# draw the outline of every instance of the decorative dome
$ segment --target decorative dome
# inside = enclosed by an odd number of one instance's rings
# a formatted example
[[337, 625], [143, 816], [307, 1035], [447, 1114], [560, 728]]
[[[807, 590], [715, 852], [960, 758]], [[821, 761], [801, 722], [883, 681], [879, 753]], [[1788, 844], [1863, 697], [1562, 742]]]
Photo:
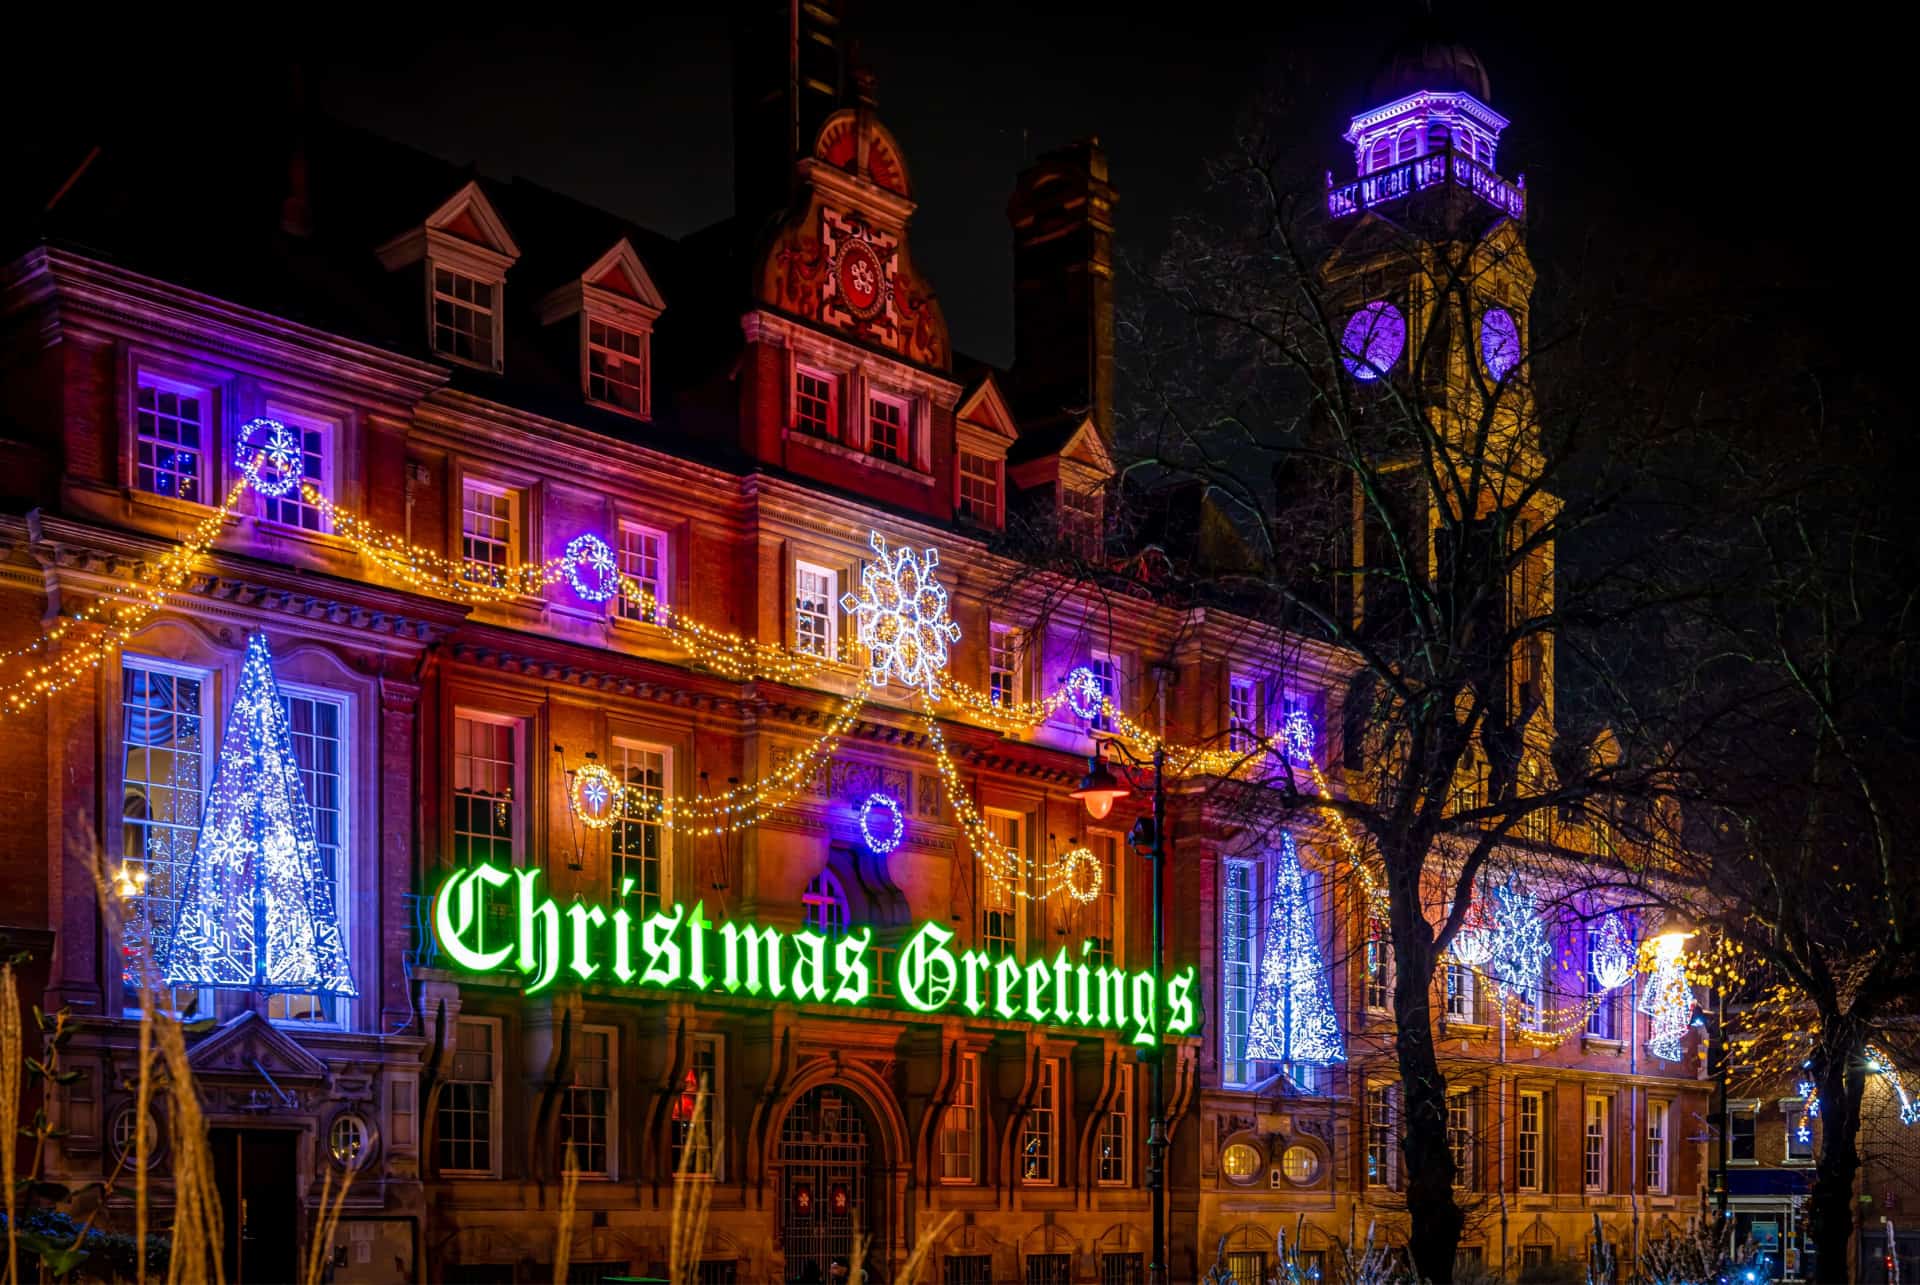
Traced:
[[1435, 28], [1424, 25], [1396, 42], [1386, 53], [1372, 82], [1370, 101], [1384, 104], [1420, 91], [1451, 92], [1463, 91], [1488, 104], [1491, 98], [1489, 77], [1478, 55], [1463, 43], [1448, 37]]

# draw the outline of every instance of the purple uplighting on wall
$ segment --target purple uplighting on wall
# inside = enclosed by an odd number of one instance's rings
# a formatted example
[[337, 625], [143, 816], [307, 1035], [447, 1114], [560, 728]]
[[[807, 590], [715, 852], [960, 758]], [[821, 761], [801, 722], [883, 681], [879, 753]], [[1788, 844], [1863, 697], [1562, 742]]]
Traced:
[[1343, 360], [1349, 372], [1359, 381], [1372, 381], [1384, 377], [1398, 360], [1404, 348], [1406, 335], [1405, 321], [1399, 310], [1391, 302], [1376, 300], [1365, 305], [1354, 313], [1347, 323], [1342, 338]]

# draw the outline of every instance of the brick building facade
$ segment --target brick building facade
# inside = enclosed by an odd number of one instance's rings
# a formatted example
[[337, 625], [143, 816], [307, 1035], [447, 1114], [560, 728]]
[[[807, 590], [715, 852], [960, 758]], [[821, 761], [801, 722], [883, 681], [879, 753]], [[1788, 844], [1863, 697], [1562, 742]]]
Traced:
[[[1112, 185], [1096, 141], [1049, 152], [1019, 177], [1012, 200], [1017, 361], [1002, 372], [959, 358], [912, 250], [913, 187], [905, 155], [846, 66], [835, 6], [772, 5], [738, 32], [736, 218], [677, 243], [523, 181], [499, 182], [292, 110], [227, 121], [219, 199], [170, 205], [164, 129], [85, 150], [0, 278], [8, 429], [0, 437], [0, 647], [25, 648], [56, 618], [126, 599], [241, 479], [242, 426], [267, 416], [297, 432], [303, 475], [345, 512], [480, 577], [556, 559], [591, 532], [658, 601], [586, 598], [564, 578], [501, 602], [463, 603], [407, 578], [299, 498], [245, 494], [189, 580], [113, 656], [5, 723], [7, 932], [51, 944], [43, 1000], [79, 1018], [53, 1171], [82, 1180], [110, 1170], [129, 1137], [127, 951], [96, 910], [92, 867], [139, 874], [141, 923], [165, 926], [164, 886], [191, 846], [249, 635], [270, 638], [359, 988], [353, 1000], [212, 990], [176, 998], [217, 1025], [192, 1047], [243, 1279], [279, 1279], [303, 1246], [326, 1166], [357, 1170], [336, 1246], [336, 1281], [548, 1279], [566, 1144], [586, 1171], [571, 1232], [576, 1279], [664, 1265], [676, 1167], [690, 1165], [712, 1185], [703, 1280], [813, 1279], [863, 1239], [883, 1280], [938, 1226], [931, 1268], [945, 1282], [1139, 1282], [1149, 1244], [1146, 1068], [1121, 1032], [911, 1009], [881, 986], [865, 1007], [583, 982], [530, 994], [522, 977], [454, 968], [432, 931], [433, 894], [449, 871], [484, 861], [538, 871], [556, 901], [672, 907], [832, 937], [866, 926], [883, 964], [928, 920], [988, 951], [1036, 961], [1065, 948], [1131, 971], [1148, 966], [1152, 869], [1127, 847], [1138, 796], [1095, 823], [1072, 796], [1097, 729], [1064, 713], [1024, 731], [951, 710], [940, 729], [975, 809], [1025, 871], [1084, 846], [1103, 875], [1089, 902], [999, 880], [975, 856], [909, 692], [878, 690], [783, 808], [721, 835], [639, 819], [585, 826], [569, 792], [586, 764], [605, 765], [636, 797], [702, 799], [779, 778], [818, 741], [861, 680], [848, 611], [877, 530], [893, 545], [936, 549], [957, 625], [953, 677], [1006, 702], [1038, 700], [1087, 665], [1117, 708], [1193, 741], [1309, 710], [1337, 786], [1343, 657], [1298, 639], [1276, 651], [1239, 623], [1141, 605], [1117, 628], [1099, 598], [1022, 562], [1004, 536], [1011, 521], [1095, 553], [1113, 450]], [[1176, 803], [1167, 891], [1167, 968], [1199, 965], [1200, 1034], [1165, 1041], [1174, 1280], [1198, 1279], [1222, 1244], [1243, 1275], [1265, 1269], [1274, 1227], [1306, 1213], [1312, 1249], [1393, 1208], [1392, 1065], [1365, 918], [1343, 886], [1329, 836], [1301, 825], [1301, 854], [1318, 875], [1348, 1062], [1309, 1074], [1245, 1060], [1236, 975], [1257, 945], [1272, 865], [1196, 796]], [[1464, 1093], [1475, 1249], [1516, 1264], [1583, 1253], [1595, 1210], [1620, 1244], [1685, 1221], [1701, 1182], [1693, 1063], [1652, 1065], [1627, 996], [1601, 1027], [1549, 1054], [1515, 1046], [1496, 1011], [1468, 1000], [1446, 1022], [1446, 1058]], [[692, 661], [652, 614], [659, 610], [828, 664], [808, 682], [736, 681]], [[861, 803], [878, 791], [903, 811], [902, 844], [885, 854], [861, 832]], [[55, 646], [56, 664], [92, 636], [76, 627]]]

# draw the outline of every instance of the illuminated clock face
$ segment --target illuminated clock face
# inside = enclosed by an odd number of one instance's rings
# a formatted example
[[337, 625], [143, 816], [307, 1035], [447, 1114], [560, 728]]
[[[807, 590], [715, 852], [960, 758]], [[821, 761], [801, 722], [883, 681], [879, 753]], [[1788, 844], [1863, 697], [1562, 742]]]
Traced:
[[1481, 328], [1481, 352], [1487, 372], [1496, 381], [1502, 380], [1520, 362], [1521, 348], [1518, 325], [1513, 315], [1504, 308], [1492, 307], [1483, 312]]
[[883, 266], [878, 255], [865, 240], [850, 238], [843, 243], [834, 265], [838, 293], [848, 311], [862, 319], [876, 315], [884, 302], [887, 285]]
[[1342, 336], [1342, 360], [1355, 379], [1365, 382], [1383, 378], [1399, 360], [1405, 345], [1406, 329], [1403, 316], [1392, 303], [1378, 299], [1363, 306], [1349, 319]]

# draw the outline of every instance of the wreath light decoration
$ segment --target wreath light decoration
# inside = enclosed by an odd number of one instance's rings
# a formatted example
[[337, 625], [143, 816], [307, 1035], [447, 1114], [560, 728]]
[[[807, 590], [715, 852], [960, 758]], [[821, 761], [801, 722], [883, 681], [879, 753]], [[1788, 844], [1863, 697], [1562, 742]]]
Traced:
[[[569, 586], [582, 600], [593, 603], [604, 603], [620, 590], [622, 576], [614, 552], [604, 540], [591, 532], [573, 537], [564, 550], [563, 563]], [[591, 579], [583, 574], [583, 570], [593, 573]]]
[[[906, 829], [906, 821], [900, 805], [891, 795], [875, 791], [863, 801], [859, 811], [859, 826], [863, 839], [871, 851], [879, 855], [884, 855], [897, 849], [904, 840]], [[885, 812], [890, 819], [883, 831], [876, 833], [873, 822], [876, 812]]]
[[590, 761], [574, 771], [569, 790], [569, 801], [576, 816], [591, 829], [599, 830], [609, 828], [622, 812], [620, 805], [624, 792], [617, 777], [606, 766]]
[[257, 417], [244, 424], [237, 435], [235, 465], [243, 471], [247, 482], [256, 492], [268, 498], [285, 498], [302, 485], [301, 444], [286, 424], [270, 418]]
[[1105, 688], [1099, 676], [1088, 666], [1082, 665], [1070, 670], [1065, 680], [1066, 697], [1069, 707], [1076, 716], [1084, 720], [1094, 720], [1103, 712], [1105, 700]]
[[1091, 849], [1081, 845], [1062, 854], [1058, 867], [1061, 888], [1075, 901], [1085, 905], [1092, 902], [1100, 895], [1104, 877], [1101, 864]]

